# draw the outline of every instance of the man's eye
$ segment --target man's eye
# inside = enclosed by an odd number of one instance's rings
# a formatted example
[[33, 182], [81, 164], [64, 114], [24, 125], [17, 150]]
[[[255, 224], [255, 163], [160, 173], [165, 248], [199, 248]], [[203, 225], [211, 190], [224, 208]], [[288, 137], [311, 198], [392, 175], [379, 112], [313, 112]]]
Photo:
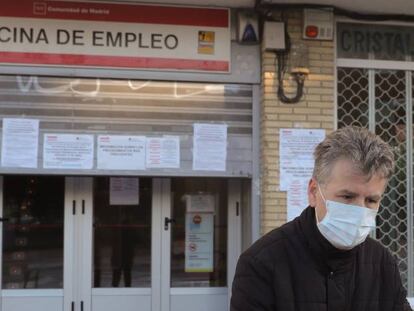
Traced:
[[354, 196], [348, 195], [342, 195], [342, 198], [346, 200], [351, 200], [353, 197]]

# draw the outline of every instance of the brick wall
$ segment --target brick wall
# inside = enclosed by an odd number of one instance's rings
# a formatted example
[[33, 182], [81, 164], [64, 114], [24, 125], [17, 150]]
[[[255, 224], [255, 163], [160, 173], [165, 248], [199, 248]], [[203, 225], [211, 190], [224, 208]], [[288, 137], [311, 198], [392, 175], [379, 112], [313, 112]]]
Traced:
[[[300, 41], [307, 45], [310, 74], [305, 80], [304, 95], [299, 103], [293, 104], [283, 104], [277, 97], [277, 73], [275, 57], [275, 53], [263, 51], [262, 56], [261, 133], [261, 173], [262, 177], [261, 192], [261, 233], [264, 234], [276, 227], [280, 226], [286, 222], [286, 192], [279, 191], [279, 128], [322, 128], [332, 132], [334, 125], [334, 42], [302, 40], [302, 11], [285, 11], [284, 15], [287, 20], [287, 29], [292, 43]], [[292, 92], [295, 88], [295, 83], [288, 79], [286, 74], [284, 83], [287, 96], [292, 96]], [[278, 13], [274, 12], [273, 17], [277, 17]]]

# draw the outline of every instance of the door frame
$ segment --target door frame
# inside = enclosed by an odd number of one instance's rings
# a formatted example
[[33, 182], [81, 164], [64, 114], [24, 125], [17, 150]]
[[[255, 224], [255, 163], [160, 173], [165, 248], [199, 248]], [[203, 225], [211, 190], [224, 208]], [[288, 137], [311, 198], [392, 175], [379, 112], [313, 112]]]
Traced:
[[[78, 303], [83, 303], [83, 308], [76, 306], [75, 310], [87, 311], [98, 310], [102, 310], [101, 306], [106, 304], [114, 299], [122, 297], [122, 301], [127, 304], [135, 303], [134, 298], [141, 297], [143, 298], [151, 296], [152, 288], [94, 288], [92, 280], [93, 270], [93, 218], [94, 220], [93, 212], [94, 202], [93, 204], [94, 189], [93, 182], [94, 178], [99, 178], [98, 175], [93, 177], [73, 177], [77, 203], [75, 204], [80, 208], [76, 212], [77, 221], [77, 225], [71, 227], [77, 231], [74, 236], [81, 242], [77, 246], [77, 253], [73, 257], [77, 262], [73, 269], [73, 273], [80, 276], [77, 281], [81, 283], [73, 283], [77, 291], [76, 296]], [[154, 200], [154, 190], [152, 190], [152, 196]], [[152, 202], [152, 210], [154, 210], [154, 203]], [[65, 311], [73, 311], [70, 309], [65, 309]], [[68, 308], [72, 305], [67, 304]], [[154, 284], [152, 279], [152, 285]]]
[[[227, 208], [228, 212], [227, 251], [227, 287], [205, 288], [170, 288], [171, 262], [171, 230], [164, 230], [162, 225], [165, 218], [171, 218], [172, 197], [171, 194], [171, 178], [154, 178], [153, 185], [153, 190], [158, 189], [160, 194], [159, 197], [153, 197], [153, 237], [152, 241], [153, 245], [152, 261], [153, 265], [153, 293], [152, 297], [153, 301], [153, 311], [170, 311], [171, 305], [171, 295], [228, 295], [226, 310], [230, 306], [231, 286], [234, 277], [237, 261], [242, 249], [241, 236], [241, 194], [242, 184], [240, 180], [236, 179], [228, 179], [228, 200]], [[160, 285], [155, 285], [156, 280]]]
[[92, 229], [92, 222], [93, 204], [92, 200], [93, 194], [93, 177], [73, 177], [65, 176], [65, 191], [64, 244], [64, 311], [79, 310], [91, 310], [92, 292]]

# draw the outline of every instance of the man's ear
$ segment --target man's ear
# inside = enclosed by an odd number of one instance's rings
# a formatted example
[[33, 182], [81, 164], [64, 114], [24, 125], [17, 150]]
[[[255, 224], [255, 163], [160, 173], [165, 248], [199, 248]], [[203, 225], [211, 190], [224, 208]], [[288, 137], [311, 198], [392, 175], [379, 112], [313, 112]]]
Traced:
[[315, 207], [317, 202], [316, 197], [318, 189], [318, 185], [317, 181], [313, 178], [311, 178], [308, 185], [308, 192], [307, 190], [308, 198], [308, 202], [311, 207]]

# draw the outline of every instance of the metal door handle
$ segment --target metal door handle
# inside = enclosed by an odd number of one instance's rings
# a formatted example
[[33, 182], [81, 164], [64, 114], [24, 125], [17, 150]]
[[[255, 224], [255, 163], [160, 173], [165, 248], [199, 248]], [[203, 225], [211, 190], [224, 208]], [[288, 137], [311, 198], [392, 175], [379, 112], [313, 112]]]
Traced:
[[175, 225], [176, 221], [176, 220], [172, 218], [165, 217], [164, 222], [164, 230], [168, 230], [169, 229], [169, 225], [170, 223], [174, 223]]

